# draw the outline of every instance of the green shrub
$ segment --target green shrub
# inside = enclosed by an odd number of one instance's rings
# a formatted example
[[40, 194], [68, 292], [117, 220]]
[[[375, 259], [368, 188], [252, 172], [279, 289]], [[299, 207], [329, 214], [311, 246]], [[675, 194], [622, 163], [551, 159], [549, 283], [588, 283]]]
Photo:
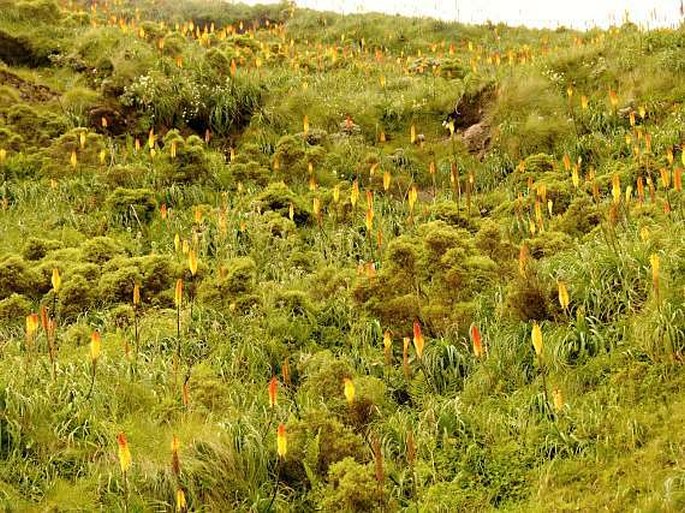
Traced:
[[154, 213], [157, 208], [157, 203], [153, 191], [146, 189], [131, 189], [117, 188], [113, 193], [109, 195], [106, 201], [106, 205], [115, 221], [126, 226], [135, 225], [139, 222], [144, 225], [150, 222]]
[[126, 251], [118, 242], [108, 237], [96, 237], [86, 241], [81, 245], [80, 249], [83, 255], [84, 260], [91, 263], [101, 265], [114, 258], [125, 255]]
[[60, 319], [67, 322], [73, 322], [80, 316], [84, 314], [93, 306], [95, 297], [94, 293], [95, 285], [79, 275], [74, 275], [69, 280], [65, 280], [59, 292], [58, 297], [57, 309]]
[[43, 239], [35, 237], [29, 237], [24, 244], [22, 253], [25, 259], [32, 261], [36, 261], [42, 259], [50, 251], [63, 248], [63, 246], [61, 242], [57, 240], [47, 239]]
[[31, 302], [25, 296], [18, 294], [13, 294], [1, 300], [0, 301], [0, 320], [7, 324], [23, 325], [26, 316], [31, 312], [32, 308]]
[[330, 466], [328, 477], [328, 485], [323, 494], [321, 505], [323, 511], [334, 512], [366, 512], [375, 510], [380, 507], [381, 491], [375, 478], [374, 469], [372, 464], [363, 465], [348, 457]]
[[14, 293], [26, 295], [34, 298], [37, 294], [37, 285], [40, 280], [38, 273], [24, 260], [20, 256], [14, 255], [7, 255], [0, 260], [0, 299], [6, 298]]

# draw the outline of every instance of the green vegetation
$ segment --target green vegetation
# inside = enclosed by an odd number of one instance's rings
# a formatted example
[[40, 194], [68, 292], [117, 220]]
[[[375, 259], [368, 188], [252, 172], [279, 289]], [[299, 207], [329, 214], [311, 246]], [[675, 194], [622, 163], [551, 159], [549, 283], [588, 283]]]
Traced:
[[[685, 510], [683, 359], [685, 351], [685, 200], [682, 189], [685, 106], [685, 28], [644, 32], [629, 23], [605, 31], [535, 30], [492, 25], [471, 27], [425, 19], [316, 13], [283, 4], [251, 8], [207, 0], [82, 1], [0, 0], [0, 414], [0, 504], [5, 511], [667, 511]], [[447, 130], [441, 123], [457, 104], [459, 115]]]

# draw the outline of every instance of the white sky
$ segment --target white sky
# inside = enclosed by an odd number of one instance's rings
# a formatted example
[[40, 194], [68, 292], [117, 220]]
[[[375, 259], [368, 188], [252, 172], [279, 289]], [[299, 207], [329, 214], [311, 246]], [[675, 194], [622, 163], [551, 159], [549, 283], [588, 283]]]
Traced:
[[[414, 16], [428, 16], [467, 23], [481, 23], [489, 20], [495, 23], [504, 22], [510, 25], [525, 25], [535, 27], [549, 27], [554, 28], [560, 25], [582, 29], [598, 26], [620, 25], [624, 21], [625, 13], [629, 12], [629, 20], [646, 27], [678, 25], [682, 19], [680, 12], [682, 0], [465, 0], [295, 0], [298, 6], [345, 13], [381, 12]], [[270, 3], [270, 0], [241, 0], [247, 3]]]

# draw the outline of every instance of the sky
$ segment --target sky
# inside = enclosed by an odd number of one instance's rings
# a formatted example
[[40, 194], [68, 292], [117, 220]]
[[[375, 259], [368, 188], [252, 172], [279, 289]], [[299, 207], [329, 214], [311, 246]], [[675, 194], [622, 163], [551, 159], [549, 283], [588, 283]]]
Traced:
[[[323, 0], [295, 0], [298, 6], [344, 13], [381, 12], [414, 16], [426, 16], [467, 23], [482, 23], [489, 20], [495, 23], [502, 22], [512, 25], [520, 25], [555, 28], [562, 25], [579, 29], [586, 29], [595, 26], [606, 27], [612, 25], [620, 25], [624, 20], [627, 11], [630, 21], [647, 28], [678, 25], [683, 18], [680, 14], [682, 0], [507, 0]], [[246, 3], [272, 3], [268, 0], [241, 0]]]

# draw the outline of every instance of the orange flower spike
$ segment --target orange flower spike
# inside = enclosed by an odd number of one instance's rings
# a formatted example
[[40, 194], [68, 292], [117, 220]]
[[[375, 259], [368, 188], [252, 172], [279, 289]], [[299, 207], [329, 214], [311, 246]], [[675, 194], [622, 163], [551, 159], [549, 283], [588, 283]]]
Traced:
[[162, 220], [166, 220], [168, 216], [168, 208], [166, 204], [167, 203], [162, 203], [161, 207], [160, 208], [160, 215]]
[[418, 358], [421, 359], [423, 355], [424, 347], [424, 338], [421, 331], [421, 327], [418, 321], [415, 321], [413, 325], [413, 341]]
[[472, 341], [473, 351], [476, 358], [481, 358], [484, 354], [484, 348], [482, 344], [481, 334], [477, 325], [476, 324], [472, 324], [470, 329], [470, 333]]
[[90, 349], [90, 353], [91, 361], [95, 364], [100, 356], [101, 348], [101, 336], [98, 331], [94, 331], [91, 335]]
[[274, 375], [268, 385], [269, 404], [271, 408], [274, 408], [277, 404], [278, 383], [278, 379]]
[[678, 192], [682, 192], [682, 172], [683, 172], [682, 168], [678, 167], [673, 171], [673, 185], [674, 189]]
[[123, 432], [122, 432], [117, 435], [118, 451], [118, 457], [120, 466], [122, 473], [126, 474], [129, 469], [131, 465], [132, 460], [131, 455], [126, 436]]
[[280, 423], [277, 429], [277, 453], [280, 459], [284, 459], [287, 453], [287, 438], [285, 425], [282, 423]]

